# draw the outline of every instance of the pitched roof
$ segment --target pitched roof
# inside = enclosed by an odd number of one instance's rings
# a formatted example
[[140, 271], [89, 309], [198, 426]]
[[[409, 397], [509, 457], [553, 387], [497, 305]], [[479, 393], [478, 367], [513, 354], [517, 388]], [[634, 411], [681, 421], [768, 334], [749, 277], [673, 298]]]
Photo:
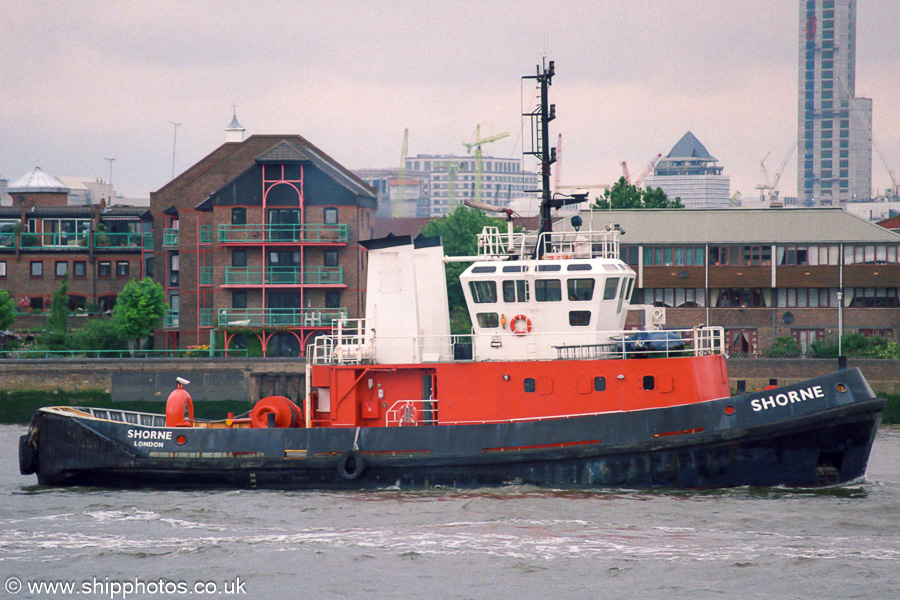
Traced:
[[692, 132], [688, 131], [676, 144], [669, 153], [666, 158], [691, 158], [712, 161], [718, 161], [707, 150], [703, 144], [696, 138]]
[[256, 158], [256, 162], [263, 163], [305, 162], [310, 160], [310, 157], [295, 145], [283, 139], [281, 142], [264, 152]]
[[[619, 240], [624, 244], [737, 244], [808, 243], [812, 244], [835, 243], [900, 243], [900, 236], [840, 208], [798, 208], [794, 209], [646, 209], [580, 212], [585, 228], [597, 230], [610, 223], [619, 224], [627, 233]], [[572, 229], [568, 219], [554, 224], [554, 229], [561, 231]]]
[[8, 188], [8, 193], [31, 193], [46, 192], [67, 193], [71, 190], [57, 178], [49, 174], [42, 171], [38, 166], [33, 170], [12, 183]]

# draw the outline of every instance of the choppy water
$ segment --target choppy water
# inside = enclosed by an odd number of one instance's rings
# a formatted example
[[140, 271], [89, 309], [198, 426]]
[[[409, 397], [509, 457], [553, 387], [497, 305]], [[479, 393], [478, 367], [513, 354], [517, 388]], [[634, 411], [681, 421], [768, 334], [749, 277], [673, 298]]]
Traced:
[[[661, 598], [895, 599], [900, 591], [900, 428], [881, 428], [865, 480], [852, 486], [816, 491], [742, 489], [704, 492], [552, 491], [515, 487], [474, 491], [281, 492], [261, 491], [176, 492], [41, 488], [18, 474], [16, 454], [21, 427], [0, 426], [0, 566], [1, 598], [200, 598], [430, 599]], [[27, 589], [39, 582], [73, 581], [79, 594], [54, 594]], [[180, 581], [189, 592], [174, 588]]]

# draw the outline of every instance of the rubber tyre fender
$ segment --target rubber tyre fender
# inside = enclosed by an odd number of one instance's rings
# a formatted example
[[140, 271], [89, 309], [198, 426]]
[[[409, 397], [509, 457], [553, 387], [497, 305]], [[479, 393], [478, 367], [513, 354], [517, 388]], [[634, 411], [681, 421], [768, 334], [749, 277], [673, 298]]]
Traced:
[[337, 467], [339, 475], [345, 480], [350, 481], [356, 480], [362, 475], [366, 468], [366, 464], [364, 459], [360, 453], [356, 451], [348, 451], [341, 455]]
[[30, 435], [26, 434], [19, 437], [19, 467], [21, 475], [28, 475], [36, 473], [37, 467], [37, 452], [35, 447], [31, 442]]

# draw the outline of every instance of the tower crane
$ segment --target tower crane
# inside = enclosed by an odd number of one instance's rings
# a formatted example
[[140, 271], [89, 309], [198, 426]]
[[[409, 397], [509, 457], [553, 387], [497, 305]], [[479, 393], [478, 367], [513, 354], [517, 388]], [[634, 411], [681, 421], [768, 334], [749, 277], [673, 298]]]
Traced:
[[483, 138], [481, 137], [480, 124], [476, 126], [475, 135], [475, 139], [471, 142], [462, 142], [469, 153], [475, 147], [474, 159], [475, 157], [475, 173], [474, 200], [481, 203], [483, 195], [483, 170], [482, 145], [490, 143], [509, 136], [507, 132], [500, 133]]
[[641, 170], [636, 178], [632, 181], [626, 161], [622, 161], [621, 164], [623, 171], [623, 175], [627, 183], [636, 187], [641, 187], [643, 180], [656, 165], [662, 157], [662, 153], [659, 153], [646, 163], [646, 165]]
[[408, 146], [408, 128], [405, 128], [404, 131], [401, 152], [400, 167], [398, 175], [397, 195], [396, 202], [394, 198], [391, 198], [391, 216], [395, 218], [401, 216], [406, 216], [403, 210], [399, 210], [399, 204], [405, 203], [406, 199], [406, 169]]
[[793, 144], [779, 165], [773, 179], [770, 180], [768, 170], [766, 169], [765, 162], [771, 154], [771, 151], [764, 156], [760, 163], [761, 168], [765, 182], [757, 185], [756, 189], [760, 190], [760, 201], [763, 202], [769, 201], [770, 206], [776, 207], [783, 206], [779, 197], [778, 184], [781, 177], [785, 169], [793, 154], [796, 144]]

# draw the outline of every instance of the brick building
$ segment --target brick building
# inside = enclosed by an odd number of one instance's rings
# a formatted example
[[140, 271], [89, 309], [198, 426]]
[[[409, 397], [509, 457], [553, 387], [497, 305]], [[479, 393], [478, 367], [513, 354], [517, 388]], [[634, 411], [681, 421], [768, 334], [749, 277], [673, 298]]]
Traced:
[[[581, 212], [585, 227], [618, 224], [627, 232], [621, 239], [622, 258], [638, 273], [633, 302], [667, 307], [667, 328], [689, 328], [699, 324], [724, 326], [730, 355], [761, 355], [770, 349], [775, 338], [792, 336], [805, 351], [812, 342], [833, 339], [839, 331], [900, 339], [900, 236], [836, 207], [811, 209], [631, 210]], [[562, 221], [557, 229], [571, 229], [571, 225]]]
[[[170, 309], [162, 330], [156, 331], [156, 348], [180, 348], [211, 343], [217, 331], [226, 348], [244, 347], [250, 336], [257, 336], [265, 356], [302, 356], [309, 338], [330, 328], [335, 317], [361, 317], [365, 304], [365, 255], [356, 241], [372, 237], [372, 223], [376, 207], [376, 191], [299, 135], [253, 135], [244, 140], [232, 138], [151, 196], [155, 226], [156, 279], [165, 287]], [[234, 120], [228, 132], [241, 131]]]
[[[78, 313], [103, 312], [111, 310], [119, 293], [130, 279], [144, 277], [153, 266], [152, 255], [151, 217], [148, 209], [106, 205], [66, 206], [68, 189], [54, 177], [36, 169], [8, 188], [14, 205], [0, 207], [0, 287], [13, 296], [23, 317], [38, 314], [49, 309], [52, 296], [65, 279], [69, 281], [68, 289], [71, 311]], [[17, 319], [16, 327], [33, 327], [39, 324]]]

